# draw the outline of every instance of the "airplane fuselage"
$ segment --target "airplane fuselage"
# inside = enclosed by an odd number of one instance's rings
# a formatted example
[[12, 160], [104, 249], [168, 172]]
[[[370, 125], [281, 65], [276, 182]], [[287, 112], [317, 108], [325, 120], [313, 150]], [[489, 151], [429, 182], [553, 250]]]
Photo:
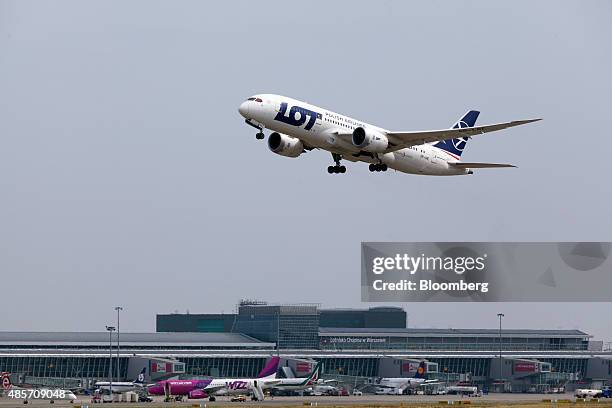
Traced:
[[[121, 393], [126, 392], [133, 391], [139, 388], [139, 386], [132, 382], [112, 382], [112, 393]], [[111, 388], [108, 382], [95, 382], [95, 387], [102, 390], [109, 391]]]
[[271, 386], [266, 383], [267, 380], [263, 378], [258, 379], [246, 378], [237, 379], [225, 378], [223, 379], [189, 380], [165, 380], [147, 388], [150, 395], [163, 395], [167, 392], [172, 395], [190, 395], [195, 391], [199, 391], [203, 393], [202, 397], [214, 395], [223, 395], [244, 394], [258, 387], [265, 390]]
[[252, 125], [271, 130], [301, 140], [305, 147], [323, 149], [342, 156], [345, 160], [356, 162], [377, 163], [384, 163], [390, 168], [406, 173], [425, 175], [455, 175], [472, 174], [468, 169], [453, 168], [448, 162], [457, 162], [459, 158], [444, 150], [438, 148], [431, 144], [424, 144], [382, 154], [367, 154], [345, 138], [338, 137], [338, 133], [349, 134], [359, 127], [381, 133], [388, 133], [386, 130], [338, 113], [291, 98], [272, 94], [261, 94], [250, 98], [240, 106], [239, 111]]
[[219, 389], [219, 391], [213, 392], [218, 395], [222, 395], [243, 394], [258, 387], [265, 389], [270, 388], [266, 384], [265, 379], [248, 379], [245, 378], [241, 379], [213, 379], [211, 383], [203, 389], [206, 391], [209, 389]]
[[314, 381], [310, 380], [306, 378], [285, 378], [277, 380], [279, 382], [272, 387], [281, 390], [301, 391], [313, 386]]

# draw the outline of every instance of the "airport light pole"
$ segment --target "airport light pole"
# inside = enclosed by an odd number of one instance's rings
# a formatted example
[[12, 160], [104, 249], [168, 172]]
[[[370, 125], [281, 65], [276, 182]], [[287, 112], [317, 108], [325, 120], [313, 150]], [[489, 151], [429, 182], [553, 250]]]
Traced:
[[120, 320], [120, 312], [124, 309], [120, 306], [117, 306], [114, 308], [117, 312], [117, 366], [116, 370], [117, 374], [116, 377], [119, 382], [120, 374], [120, 324], [119, 326]]
[[106, 326], [106, 329], [109, 333], [109, 392], [112, 402], [112, 332], [116, 330], [117, 329], [113, 326]]
[[277, 345], [276, 343], [277, 349], [277, 355], [281, 354], [280, 353], [280, 306], [279, 309], [277, 312]]
[[503, 376], [502, 355], [502, 319], [505, 315], [502, 313], [498, 313], [497, 315], [499, 319], [499, 367], [500, 371], [499, 375], [501, 380], [503, 380]]

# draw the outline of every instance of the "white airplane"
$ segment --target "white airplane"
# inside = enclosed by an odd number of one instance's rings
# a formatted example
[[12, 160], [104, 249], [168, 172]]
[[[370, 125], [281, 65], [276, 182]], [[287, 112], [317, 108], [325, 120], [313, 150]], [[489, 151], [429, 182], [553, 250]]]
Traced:
[[146, 367], [144, 367], [135, 380], [130, 382], [117, 382], [99, 381], [94, 384], [94, 386], [101, 390], [109, 391], [112, 387], [112, 393], [121, 393], [135, 390], [141, 388], [145, 386], [144, 382], [146, 370]]
[[428, 380], [426, 377], [426, 362], [421, 361], [414, 376], [414, 377], [383, 378], [379, 382], [376, 394], [403, 394], [405, 390], [428, 384], [438, 384], [440, 380]]
[[318, 362], [308, 377], [304, 378], [287, 378], [277, 379], [278, 383], [272, 387], [281, 390], [301, 391], [310, 388], [314, 385], [315, 387], [319, 382], [319, 378], [322, 367], [322, 362]]
[[239, 112], [245, 119], [246, 123], [258, 129], [257, 139], [264, 139], [263, 129], [268, 129], [272, 131], [268, 139], [268, 147], [274, 153], [288, 157], [297, 157], [307, 151], [318, 148], [331, 152], [335, 165], [327, 167], [329, 173], [346, 173], [346, 167], [341, 164], [341, 160], [370, 163], [369, 167], [370, 171], [385, 171], [389, 168], [406, 173], [422, 175], [456, 175], [473, 174], [472, 169], [483, 168], [516, 167], [509, 164], [460, 162], [460, 158], [468, 139], [474, 136], [537, 121], [542, 119], [530, 119], [474, 127], [479, 112], [472, 110], [468, 112], [449, 129], [418, 131], [391, 131], [291, 98], [273, 94], [260, 94], [250, 97], [239, 106]]
[[240, 378], [236, 379], [224, 378], [214, 378], [199, 380], [164, 380], [147, 387], [149, 395], [163, 395], [186, 396], [191, 399], [198, 399], [209, 398], [210, 401], [216, 401], [216, 396], [225, 395], [233, 395], [249, 393], [253, 393], [253, 399], [260, 401], [264, 400], [264, 390], [272, 387], [279, 383], [281, 379], [277, 379], [277, 372], [281, 357], [273, 356], [260, 372], [256, 378]]

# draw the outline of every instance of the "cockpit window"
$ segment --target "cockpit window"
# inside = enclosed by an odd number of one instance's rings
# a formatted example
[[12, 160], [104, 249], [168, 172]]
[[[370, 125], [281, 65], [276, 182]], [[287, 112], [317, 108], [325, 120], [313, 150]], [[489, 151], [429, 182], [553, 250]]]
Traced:
[[257, 99], [253, 97], [252, 97], [251, 97], [246, 100], [248, 101], [253, 101]]
[[255, 98], [255, 101], [258, 102], [263, 102], [262, 99], [259, 98]]

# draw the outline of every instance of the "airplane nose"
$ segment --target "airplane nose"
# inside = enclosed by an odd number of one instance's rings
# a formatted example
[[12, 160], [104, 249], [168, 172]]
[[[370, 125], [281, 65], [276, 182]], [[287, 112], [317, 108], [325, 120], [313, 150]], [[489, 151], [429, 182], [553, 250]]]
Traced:
[[249, 106], [247, 100], [240, 105], [240, 106], [238, 110], [241, 115], [246, 118], [248, 118], [249, 110]]

